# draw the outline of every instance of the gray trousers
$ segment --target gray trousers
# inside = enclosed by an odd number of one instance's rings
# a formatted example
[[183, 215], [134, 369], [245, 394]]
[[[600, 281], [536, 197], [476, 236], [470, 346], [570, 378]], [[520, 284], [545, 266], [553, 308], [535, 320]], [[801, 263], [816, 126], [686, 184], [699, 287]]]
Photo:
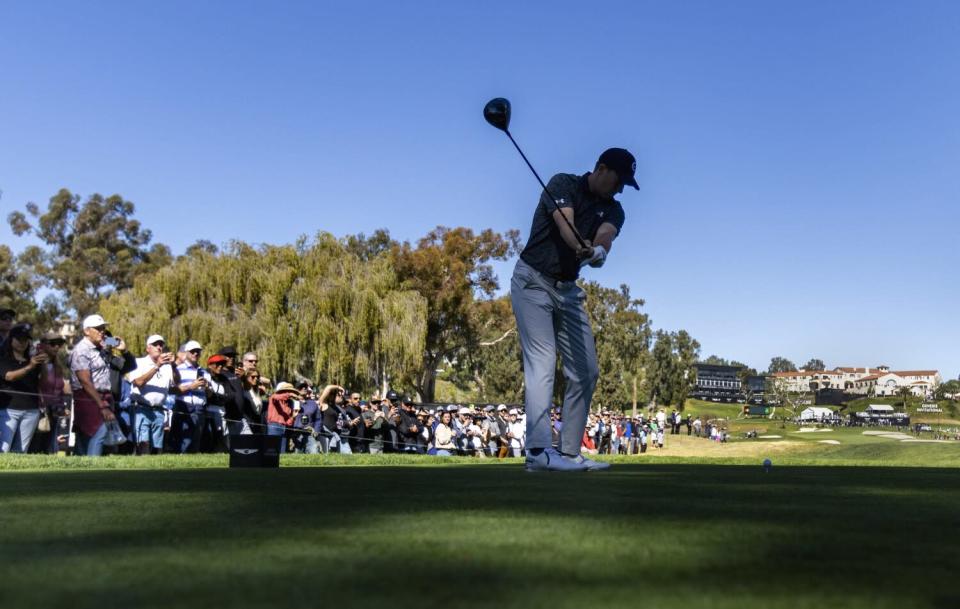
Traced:
[[583, 305], [585, 294], [574, 282], [555, 283], [521, 260], [517, 262], [511, 282], [511, 298], [523, 356], [525, 387], [525, 404], [527, 424], [526, 448], [549, 448], [552, 442], [551, 423], [549, 414], [554, 386], [557, 352], [561, 353], [566, 386], [562, 409], [563, 424], [558, 449], [566, 454], [579, 454], [591, 400], [599, 374], [595, 344], [588, 317]]

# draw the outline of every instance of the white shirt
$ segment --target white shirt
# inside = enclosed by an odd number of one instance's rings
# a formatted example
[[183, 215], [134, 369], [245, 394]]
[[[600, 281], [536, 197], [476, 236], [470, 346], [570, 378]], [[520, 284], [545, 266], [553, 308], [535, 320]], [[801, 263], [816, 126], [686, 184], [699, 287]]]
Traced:
[[526, 427], [525, 423], [518, 420], [517, 421], [509, 424], [509, 431], [513, 436], [510, 441], [512, 448], [522, 448], [524, 443]]
[[136, 358], [137, 368], [125, 376], [131, 384], [131, 399], [134, 404], [156, 407], [162, 407], [170, 391], [171, 386], [174, 380], [172, 366], [168, 364], [163, 365], [142, 387], [137, 387], [133, 382], [156, 367], [156, 363], [148, 356]]

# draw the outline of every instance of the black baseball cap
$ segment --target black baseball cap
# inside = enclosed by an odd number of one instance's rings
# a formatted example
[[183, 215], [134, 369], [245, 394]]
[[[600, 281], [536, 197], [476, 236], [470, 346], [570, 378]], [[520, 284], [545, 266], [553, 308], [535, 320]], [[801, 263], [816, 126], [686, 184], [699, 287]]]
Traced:
[[616, 172], [623, 184], [631, 186], [639, 191], [639, 186], [635, 179], [636, 163], [635, 157], [628, 151], [622, 148], [609, 148], [601, 154], [597, 162]]
[[386, 395], [386, 399], [392, 402], [397, 401], [400, 399], [400, 398], [399, 394], [395, 391], [394, 390], [390, 390]]
[[218, 352], [219, 356], [220, 355], [226, 356], [234, 358], [237, 356], [237, 347], [230, 345], [221, 348]]
[[14, 326], [9, 330], [9, 338], [19, 338], [32, 339], [32, 326], [28, 323], [22, 323]]

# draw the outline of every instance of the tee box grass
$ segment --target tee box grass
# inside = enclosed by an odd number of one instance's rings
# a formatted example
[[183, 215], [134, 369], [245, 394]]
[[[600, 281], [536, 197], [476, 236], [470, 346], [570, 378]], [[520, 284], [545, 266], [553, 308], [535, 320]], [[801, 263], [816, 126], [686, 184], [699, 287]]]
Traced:
[[280, 607], [299, 606], [452, 608], [457, 607], [696, 607], [746, 608], [808, 607], [960, 607], [960, 595], [951, 583], [958, 553], [953, 531], [960, 530], [960, 472], [955, 445], [902, 446], [890, 441], [876, 446], [956, 451], [938, 467], [882, 467], [870, 456], [859, 466], [816, 467], [802, 451], [788, 467], [777, 460], [768, 474], [753, 457], [749, 465], [719, 465], [703, 459], [621, 457], [611, 471], [577, 475], [524, 473], [521, 461], [355, 456], [338, 457], [287, 455], [279, 470], [229, 470], [224, 455], [148, 458], [56, 459], [26, 456], [2, 461], [11, 471], [0, 473], [0, 605], [4, 607]]

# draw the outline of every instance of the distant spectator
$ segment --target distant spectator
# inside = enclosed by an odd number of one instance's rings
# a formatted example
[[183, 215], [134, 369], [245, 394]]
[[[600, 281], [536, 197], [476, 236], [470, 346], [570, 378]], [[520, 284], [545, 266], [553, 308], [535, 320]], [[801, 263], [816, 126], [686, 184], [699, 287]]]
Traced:
[[[197, 452], [200, 448], [205, 419], [204, 412], [207, 402], [208, 379], [200, 365], [202, 347], [199, 342], [190, 340], [180, 348], [185, 354], [185, 361], [176, 367], [180, 378], [179, 395], [176, 396], [171, 423], [172, 446], [177, 453]], [[222, 366], [226, 359], [222, 358], [217, 363]]]
[[405, 397], [401, 400], [399, 433], [402, 445], [402, 451], [407, 452], [415, 453], [420, 452], [419, 440], [420, 428], [412, 401], [409, 397]]
[[42, 371], [50, 358], [46, 353], [30, 354], [31, 328], [30, 324], [17, 324], [10, 329], [6, 340], [0, 349], [0, 378], [2, 385], [0, 392], [0, 452], [27, 452], [38, 425], [41, 413], [40, 384]]
[[610, 413], [605, 410], [598, 422], [597, 440], [598, 446], [598, 454], [610, 454], [612, 450], [613, 426]]
[[108, 328], [104, 333], [103, 343], [109, 355], [110, 390], [115, 404], [120, 402], [122, 387], [125, 375], [136, 368], [136, 357], [128, 351], [125, 343], [122, 338], [114, 337]]
[[277, 385], [273, 395], [269, 399], [266, 419], [268, 435], [281, 437], [281, 453], [286, 452], [287, 448], [287, 441], [290, 436], [290, 430], [294, 424], [294, 402], [301, 399], [301, 395], [291, 383], [282, 382]]
[[369, 401], [369, 407], [362, 412], [362, 420], [364, 427], [364, 436], [366, 440], [366, 451], [372, 454], [381, 454], [384, 449], [384, 436], [387, 426], [384, 412], [381, 408], [382, 401], [379, 396], [373, 395]]
[[236, 373], [239, 368], [239, 363], [237, 358], [238, 352], [235, 346], [231, 345], [221, 347], [216, 354], [223, 356], [228, 359], [227, 360], [224, 367], [227, 369]]
[[384, 426], [383, 431], [385, 452], [399, 452], [401, 449], [398, 427], [400, 424], [400, 396], [395, 390], [391, 390], [386, 393], [385, 399], [381, 404], [381, 408], [384, 413]]
[[[230, 366], [229, 357], [219, 354], [208, 360], [208, 366], [210, 366], [207, 392], [207, 406], [204, 412], [203, 431], [203, 449], [222, 453], [226, 448], [230, 435], [243, 435], [252, 433], [251, 420], [256, 418], [255, 411], [244, 411], [245, 405], [243, 383]], [[212, 367], [209, 363], [214, 358], [218, 358], [222, 365], [216, 368]]]
[[439, 423], [434, 432], [434, 444], [435, 454], [439, 456], [451, 456], [456, 449], [456, 445], [454, 442], [454, 431], [452, 427], [452, 416], [450, 412], [441, 412], [439, 419]]
[[251, 413], [250, 429], [254, 433], [264, 433], [265, 429], [264, 418], [265, 414], [264, 401], [260, 374], [256, 369], [245, 372], [242, 380], [242, 387], [243, 411]]
[[295, 452], [309, 454], [315, 454], [319, 453], [317, 439], [322, 431], [322, 419], [319, 406], [316, 401], [312, 386], [306, 382], [301, 382], [295, 387], [301, 392], [302, 398], [294, 425], [299, 432], [294, 434], [293, 439]]
[[348, 401], [344, 404], [344, 408], [346, 415], [346, 424], [345, 435], [352, 452], [360, 452], [362, 448], [361, 444], [364, 434], [364, 425], [362, 420], [361, 397], [359, 393], [355, 392], [351, 392]]
[[346, 390], [339, 386], [328, 386], [321, 395], [319, 402], [324, 426], [322, 439], [326, 440], [325, 447], [322, 443], [325, 452], [334, 451], [343, 454], [351, 454], [352, 450], [347, 440], [350, 426], [350, 421], [345, 408], [345, 401]]
[[498, 456], [499, 452], [501, 429], [498, 422], [494, 406], [491, 404], [484, 407], [483, 411], [484, 415], [484, 419], [481, 425], [483, 436], [484, 446], [487, 455], [494, 457]]
[[58, 454], [61, 440], [66, 440], [69, 433], [69, 422], [70, 412], [66, 400], [70, 387], [67, 372], [62, 366], [60, 356], [66, 340], [57, 332], [47, 332], [41, 338], [37, 347], [38, 353], [46, 354], [49, 360], [41, 371], [40, 386], [41, 399], [49, 421], [49, 433], [45, 441], [39, 446], [35, 436], [33, 449], [39, 452], [45, 452], [49, 454]]
[[[71, 385], [74, 397], [74, 419], [77, 436], [77, 451], [79, 455], [94, 456], [101, 455], [107, 432], [107, 424], [116, 422], [116, 416], [113, 410], [114, 397], [111, 391], [111, 361], [113, 357], [105, 343], [107, 323], [100, 315], [91, 315], [84, 319], [82, 324], [84, 336], [74, 347], [70, 355]], [[121, 342], [117, 344], [125, 352], [125, 345]]]
[[526, 424], [519, 417], [519, 411], [515, 408], [508, 411], [509, 426], [507, 435], [510, 441], [510, 449], [512, 457], [518, 457], [522, 456], [525, 445]]
[[[253, 352], [247, 352], [242, 355], [240, 366], [241, 370], [237, 373], [240, 377], [252, 370], [259, 370], [259, 356]], [[270, 379], [264, 376], [261, 371], [260, 376], [261, 392], [269, 391], [271, 384]]]
[[134, 436], [136, 443], [136, 453], [141, 454], [161, 454], [163, 446], [164, 406], [169, 395], [180, 393], [181, 378], [175, 363], [175, 355], [167, 349], [165, 340], [162, 336], [155, 334], [147, 338], [145, 356], [137, 359], [137, 368], [126, 375], [131, 385], [130, 400], [134, 410]]

